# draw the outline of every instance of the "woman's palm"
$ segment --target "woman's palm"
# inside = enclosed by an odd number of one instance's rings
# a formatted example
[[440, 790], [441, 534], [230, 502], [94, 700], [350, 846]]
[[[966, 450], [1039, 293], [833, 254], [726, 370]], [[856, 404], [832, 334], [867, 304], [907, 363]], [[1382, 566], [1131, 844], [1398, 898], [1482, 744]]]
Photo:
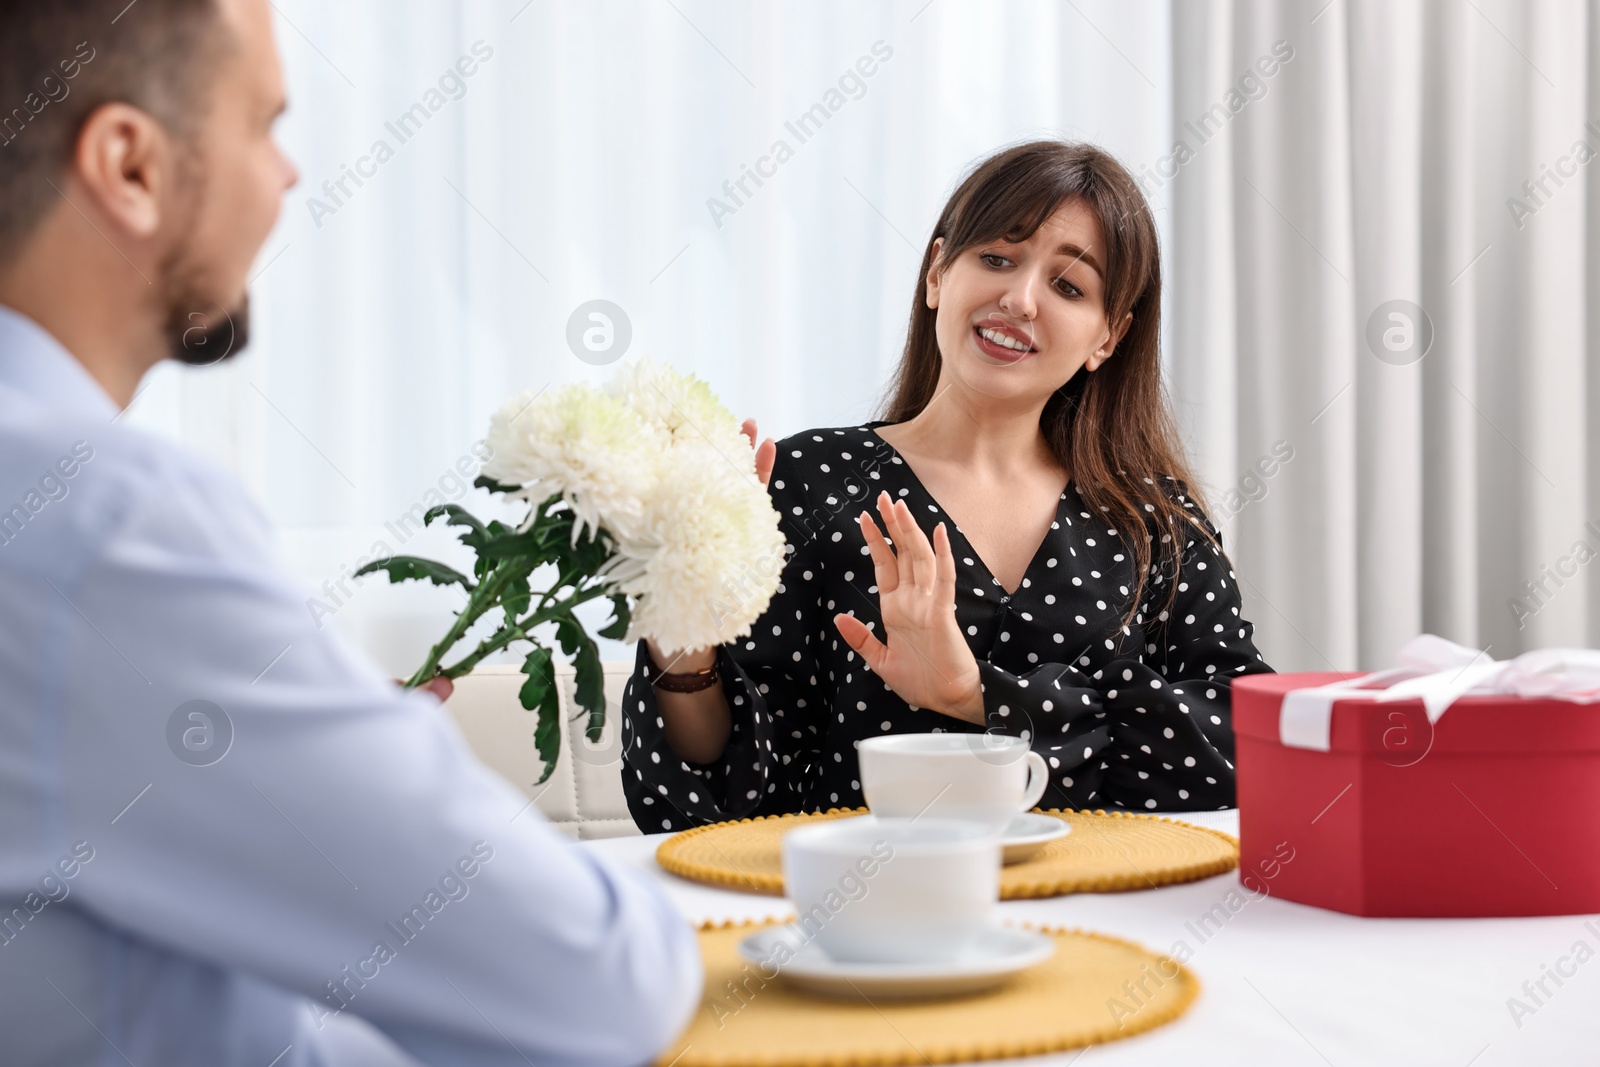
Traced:
[[879, 642], [867, 625], [849, 614], [836, 615], [834, 622], [848, 643], [899, 697], [912, 704], [981, 723], [982, 706], [976, 661], [954, 617], [955, 567], [944, 523], [938, 525], [931, 545], [903, 502], [891, 502], [886, 492], [879, 497], [879, 510], [889, 535], [887, 539], [867, 512], [859, 520], [873, 560], [885, 640]]

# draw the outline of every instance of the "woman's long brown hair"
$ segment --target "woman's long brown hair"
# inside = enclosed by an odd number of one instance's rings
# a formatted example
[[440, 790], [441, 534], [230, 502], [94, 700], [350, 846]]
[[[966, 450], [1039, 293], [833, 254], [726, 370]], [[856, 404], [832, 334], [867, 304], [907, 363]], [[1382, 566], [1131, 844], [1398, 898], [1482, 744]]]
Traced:
[[[879, 418], [894, 424], [917, 416], [935, 396], [942, 363], [935, 332], [936, 310], [927, 306], [926, 280], [935, 258], [934, 241], [943, 237], [940, 273], [971, 247], [994, 240], [1026, 241], [1064, 202], [1081, 201], [1097, 217], [1106, 246], [1105, 310], [1108, 324], [1116, 324], [1131, 310], [1132, 322], [1111, 356], [1094, 373], [1082, 368], [1052, 396], [1041, 413], [1040, 428], [1054, 455], [1070, 473], [1079, 494], [1121, 538], [1133, 556], [1137, 578], [1122, 623], [1127, 628], [1135, 617], [1150, 576], [1160, 572], [1170, 583], [1164, 611], [1171, 609], [1189, 531], [1196, 531], [1220, 550], [1220, 544], [1188, 505], [1204, 509], [1161, 379], [1159, 343], [1161, 282], [1157, 232], [1147, 202], [1124, 166], [1094, 145], [1039, 140], [1011, 147], [977, 165], [951, 196], [933, 231], [918, 275], [905, 349]], [[1143, 527], [1145, 538], [1131, 535]]]

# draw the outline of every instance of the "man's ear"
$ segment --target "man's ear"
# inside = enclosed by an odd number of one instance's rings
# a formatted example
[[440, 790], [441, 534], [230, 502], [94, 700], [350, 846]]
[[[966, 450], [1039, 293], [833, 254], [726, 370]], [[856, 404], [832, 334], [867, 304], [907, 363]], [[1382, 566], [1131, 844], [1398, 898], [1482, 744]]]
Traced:
[[114, 102], [103, 105], [91, 113], [79, 132], [73, 157], [73, 179], [89, 203], [82, 206], [90, 217], [97, 215], [125, 236], [139, 241], [153, 237], [161, 227], [163, 202], [169, 202], [176, 179], [176, 161], [170, 133], [148, 113], [126, 103]]
[[926, 290], [926, 303], [929, 308], [937, 308], [941, 281], [940, 266], [940, 257], [944, 243], [943, 237], [935, 238], [933, 246], [933, 256], [930, 262], [930, 267], [925, 280]]
[[1106, 340], [1086, 361], [1087, 369], [1092, 372], [1109, 359], [1132, 323], [1133, 317], [1131, 311], [1126, 313], [1115, 329], [1110, 331]]

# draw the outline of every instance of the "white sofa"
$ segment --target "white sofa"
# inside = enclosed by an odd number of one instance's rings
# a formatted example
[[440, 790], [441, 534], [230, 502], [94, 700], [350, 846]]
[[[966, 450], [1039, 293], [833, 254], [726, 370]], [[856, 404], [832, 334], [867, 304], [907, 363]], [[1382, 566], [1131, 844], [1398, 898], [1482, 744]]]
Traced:
[[607, 719], [601, 744], [590, 744], [585, 735], [586, 716], [580, 713], [574, 701], [575, 676], [571, 666], [558, 661], [557, 670], [564, 734], [556, 769], [543, 784], [535, 786], [544, 768], [533, 741], [537, 715], [522, 708], [518, 695], [524, 679], [515, 665], [482, 666], [456, 682], [454, 692], [446, 707], [454, 714], [472, 747], [482, 760], [522, 790], [557, 827], [576, 838], [589, 839], [640, 834], [628, 811], [621, 783], [620, 706], [624, 688], [632, 672], [632, 662], [610, 661], [604, 663]]

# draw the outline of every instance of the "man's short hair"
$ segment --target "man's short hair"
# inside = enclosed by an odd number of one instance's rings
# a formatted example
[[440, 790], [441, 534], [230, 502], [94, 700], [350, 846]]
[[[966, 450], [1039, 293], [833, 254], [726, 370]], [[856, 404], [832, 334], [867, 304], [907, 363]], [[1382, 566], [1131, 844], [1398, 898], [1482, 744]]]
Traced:
[[215, 0], [0, 0], [0, 266], [12, 260], [59, 198], [60, 176], [69, 164], [81, 126], [92, 112], [108, 102], [125, 102], [147, 111], [177, 136], [192, 134], [204, 113], [204, 91], [223, 39]]

